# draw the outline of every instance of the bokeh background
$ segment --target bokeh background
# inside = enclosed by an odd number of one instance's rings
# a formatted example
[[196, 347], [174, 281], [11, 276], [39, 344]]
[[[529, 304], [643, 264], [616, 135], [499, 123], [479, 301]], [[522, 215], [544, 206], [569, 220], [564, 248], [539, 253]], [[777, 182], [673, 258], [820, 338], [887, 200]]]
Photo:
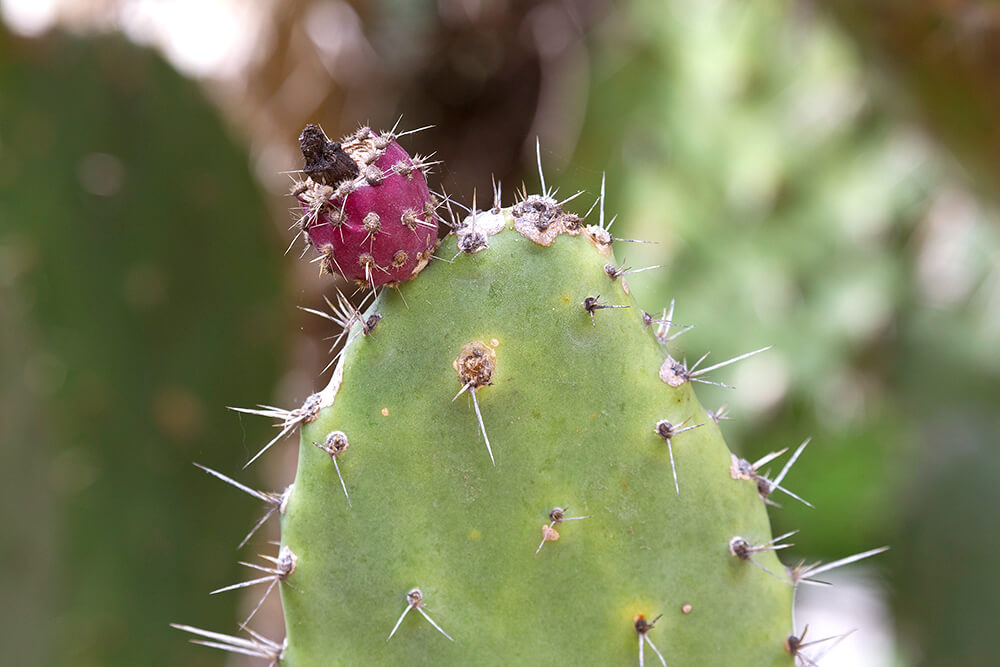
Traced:
[[[1000, 217], [1000, 4], [987, 0], [538, 0], [1, 0], [0, 7], [0, 466], [4, 472], [0, 556], [0, 641], [5, 665], [215, 665], [241, 662], [186, 643], [169, 621], [229, 631], [253, 599], [232, 594], [209, 597], [206, 592], [244, 576], [236, 562], [277, 536], [270, 524], [243, 553], [233, 550], [262, 508], [191, 466], [194, 460], [234, 475], [271, 433], [269, 423], [227, 412], [225, 405], [297, 405], [321, 383], [330, 331], [296, 306], [317, 307], [335, 285], [290, 251], [289, 172], [299, 166], [295, 141], [304, 122], [320, 122], [332, 137], [364, 124], [431, 128], [407, 138], [407, 148], [443, 160], [431, 182], [465, 203], [499, 177], [508, 204], [521, 181], [535, 189], [534, 144], [540, 138], [546, 180], [588, 207], [606, 170], [609, 203], [620, 236], [658, 241], [618, 251], [631, 266], [666, 265], [629, 281], [651, 312], [676, 299], [676, 320], [697, 326], [678, 341], [682, 354], [723, 358], [773, 342], [775, 348], [718, 375], [737, 389], [698, 388], [706, 406], [729, 405], [732, 420], [723, 424], [731, 447], [750, 458], [814, 437], [786, 484], [816, 504], [815, 511], [791, 502], [771, 513], [776, 532], [802, 528], [787, 559], [832, 559], [887, 543], [893, 550], [834, 577], [838, 586], [802, 598], [798, 616], [817, 637], [859, 628], [823, 665], [994, 665], [1000, 604], [1000, 449]], [[238, 478], [265, 489], [282, 489], [291, 479], [296, 448], [287, 446]], [[270, 604], [258, 628], [280, 637], [280, 611]]]

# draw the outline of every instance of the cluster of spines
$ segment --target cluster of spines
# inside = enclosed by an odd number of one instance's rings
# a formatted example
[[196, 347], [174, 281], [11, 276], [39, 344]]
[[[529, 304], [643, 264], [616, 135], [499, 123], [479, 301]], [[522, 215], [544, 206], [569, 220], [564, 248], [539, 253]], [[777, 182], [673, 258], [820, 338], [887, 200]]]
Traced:
[[[542, 195], [529, 195], [525, 189], [511, 210], [516, 231], [535, 242], [548, 247], [560, 233], [585, 234], [601, 254], [609, 255], [613, 241], [646, 242], [616, 238], [609, 233], [614, 219], [605, 224], [604, 205], [605, 185], [603, 177], [600, 195], [584, 217], [563, 211], [562, 206], [582, 192], [560, 202], [555, 199], [556, 190], [546, 189], [539, 151], [538, 164]], [[268, 589], [240, 628], [251, 636], [251, 640], [176, 624], [172, 626], [199, 636], [194, 643], [267, 659], [272, 665], [280, 662], [288, 645], [264, 638], [246, 626], [277, 584], [286, 582], [295, 570], [297, 558], [287, 545], [281, 547], [276, 557], [260, 555], [274, 567], [241, 562], [245, 566], [265, 572], [266, 576], [217, 589], [213, 594], [268, 582]], [[742, 536], [734, 535], [727, 546], [732, 558], [750, 563], [796, 590], [802, 584], [831, 585], [814, 577], [887, 551], [887, 546], [865, 551], [828, 563], [817, 562], [807, 565], [803, 561], [777, 574], [754, 560], [755, 553], [780, 551], [795, 545], [785, 542], [797, 529], [756, 545]], [[453, 363], [461, 388], [453, 400], [467, 391], [471, 394], [480, 430], [493, 465], [495, 461], [475, 391], [491, 384], [496, 357], [492, 346], [475, 340], [464, 347]], [[473, 254], [489, 248], [489, 237], [505, 227], [499, 183], [494, 183], [493, 209], [479, 212], [474, 201], [461, 222], [452, 212], [452, 228], [458, 239], [459, 253]], [[776, 489], [812, 508], [806, 500], [780, 485], [811, 440], [804, 440], [773, 479], [759, 469], [788, 451], [787, 447], [751, 462], [731, 454], [730, 478], [754, 483], [764, 504], [781, 507], [769, 498]], [[279, 433], [248, 461], [248, 466], [281, 438], [316, 419], [321, 408], [331, 404], [342, 378], [336, 371], [327, 389], [309, 396], [301, 407], [287, 410], [270, 406], [231, 409], [278, 419]], [[335, 323], [342, 329], [334, 338], [333, 351], [351, 331], [371, 334], [381, 317], [376, 311], [364, 316], [364, 301], [357, 308], [338, 290], [336, 305], [327, 300], [331, 313], [303, 308]], [[767, 350], [769, 345], [701, 369], [708, 352], [689, 367], [686, 361], [678, 361], [667, 352], [659, 373], [660, 380], [674, 388], [695, 381], [729, 387], [701, 376]], [[787, 637], [783, 647], [798, 663], [812, 667], [831, 649], [856, 630], [805, 642], [808, 624], [799, 635], [793, 630]], [[214, 470], [195, 464], [223, 481], [259, 499], [270, 506], [240, 544], [241, 548], [276, 509], [283, 515], [292, 485], [280, 494], [254, 490]], [[693, 327], [673, 322], [675, 305], [673, 300], [658, 319], [643, 310], [640, 323], [648, 328], [655, 324], [654, 337], [663, 347]], [[705, 424], [673, 423], [665, 418], [653, 425], [653, 432], [667, 443], [676, 494], [680, 495], [680, 485], [673, 455], [672, 438]], [[337, 461], [350, 445], [345, 433], [336, 429], [315, 445], [332, 459], [349, 507], [352, 503]], [[386, 638], [391, 640], [409, 611], [416, 610], [445, 638], [455, 641], [425, 610], [424, 594], [418, 587], [405, 592], [406, 606]], [[649, 636], [661, 614], [650, 621], [640, 613], [631, 620], [637, 637], [639, 666], [644, 667], [644, 647], [648, 645], [665, 667], [667, 661]], [[542, 538], [535, 551], [537, 556], [547, 542], [561, 538], [556, 527], [564, 522], [591, 518], [587, 516], [567, 516], [567, 508], [555, 507], [548, 513], [549, 522], [542, 525]], [[605, 304], [597, 295], [586, 297], [580, 305], [596, 328], [598, 310], [629, 307], [623, 304]], [[602, 268], [612, 282], [630, 274], [662, 267], [656, 266], [634, 269], [607, 263]], [[716, 410], [705, 410], [706, 416], [717, 424], [729, 418], [725, 404]], [[826, 647], [819, 655], [807, 656], [802, 650], [819, 644]], [[598, 225], [582, 224], [599, 205]], [[330, 364], [336, 362], [351, 340], [347, 340]], [[441, 206], [456, 203], [444, 194]], [[690, 613], [691, 605], [684, 605], [683, 613]], [[374, 284], [371, 295], [378, 296]]]

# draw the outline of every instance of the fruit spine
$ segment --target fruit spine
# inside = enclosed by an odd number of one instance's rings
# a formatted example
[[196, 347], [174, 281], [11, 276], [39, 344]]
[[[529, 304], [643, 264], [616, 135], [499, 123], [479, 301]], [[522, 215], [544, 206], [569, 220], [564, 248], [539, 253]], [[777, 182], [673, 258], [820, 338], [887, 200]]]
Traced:
[[[776, 557], [792, 534], [771, 537], [765, 506], [776, 491], [800, 499], [782, 485], [804, 442], [773, 479], [759, 470], [786, 449], [752, 463], [731, 455], [718, 428], [724, 413], [702, 409], [691, 387], [712, 372], [765, 348], [705, 367], [676, 360], [667, 348], [684, 329], [673, 322], [673, 306], [658, 318], [635, 307], [626, 278], [632, 270], [616, 263], [601, 198], [586, 216], [571, 214], [547, 187], [504, 209], [498, 186], [488, 211], [473, 205], [436, 250], [438, 258], [419, 275], [368, 269], [359, 259], [368, 253], [377, 264], [410, 241], [429, 259], [434, 244], [400, 220], [362, 237], [365, 215], [416, 207], [421, 188], [384, 178], [358, 197], [365, 162], [384, 173], [396, 136], [363, 130], [337, 145], [308, 126], [301, 140], [308, 178], [292, 190], [306, 208], [301, 229], [333, 268], [371, 288], [388, 284], [364, 310], [340, 295], [325, 317], [340, 324], [342, 346], [329, 384], [293, 411], [264, 406], [251, 412], [279, 419], [281, 431], [259, 454], [296, 429], [301, 435], [296, 481], [283, 494], [263, 494], [239, 485], [282, 515], [282, 546], [266, 565], [248, 564], [266, 575], [235, 586], [260, 585], [281, 589], [288, 637], [280, 643], [251, 632], [248, 639], [181, 626], [204, 644], [291, 665], [370, 664], [460, 665], [577, 664], [765, 665], [812, 664], [811, 644], [793, 623], [793, 592], [821, 572], [879, 552], [874, 550], [835, 563], [786, 569]], [[387, 151], [380, 156], [345, 159], [338, 151], [352, 141], [380, 145]], [[427, 233], [436, 230], [438, 208], [428, 193], [421, 205]], [[394, 153], [388, 161], [407, 166], [407, 158]]]

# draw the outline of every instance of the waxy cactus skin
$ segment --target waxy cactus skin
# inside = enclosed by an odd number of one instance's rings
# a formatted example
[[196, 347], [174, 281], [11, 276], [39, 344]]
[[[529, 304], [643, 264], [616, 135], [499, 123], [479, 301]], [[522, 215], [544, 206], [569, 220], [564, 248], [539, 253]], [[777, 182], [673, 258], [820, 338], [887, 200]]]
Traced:
[[[303, 429], [295, 486], [282, 521], [282, 541], [300, 556], [292, 580], [304, 593], [283, 589], [290, 665], [638, 665], [635, 616], [661, 617], [647, 635], [671, 665], [790, 665], [793, 661], [782, 645], [791, 627], [792, 586], [729, 554], [729, 542], [737, 535], [758, 543], [771, 539], [765, 508], [754, 485], [730, 478], [731, 457], [717, 426], [697, 402], [689, 383], [674, 389], [658, 378], [665, 353], [620, 280], [614, 283], [602, 269], [608, 260], [586, 236], [561, 234], [546, 248], [518, 233], [507, 210], [508, 229], [489, 237], [489, 248], [473, 255], [461, 254], [451, 263], [433, 262], [417, 280], [381, 294], [373, 308], [383, 316], [374, 337], [353, 332], [338, 373], [343, 378], [332, 404]], [[454, 363], [468, 344], [487, 344], [496, 355], [490, 382], [477, 390], [478, 402], [497, 462], [491, 465], [470, 397], [451, 398], [463, 387]], [[455, 641], [449, 641], [416, 612], [409, 613], [391, 640], [385, 641], [413, 588], [420, 588], [428, 613]], [[335, 430], [347, 434], [352, 445], [337, 461], [352, 502], [349, 507], [329, 455], [315, 446]], [[667, 444], [654, 430], [661, 419], [705, 425], [672, 438], [680, 494], [675, 489]], [[539, 545], [554, 507], [587, 518], [558, 525], [559, 539]], [[596, 293], [605, 301], [632, 308], [596, 311], [594, 324], [582, 303]], [[784, 571], [772, 552], [763, 552], [756, 560], [777, 574]], [[440, 252], [450, 258], [458, 251], [454, 234], [446, 238]], [[646, 664], [658, 664], [647, 648]]]

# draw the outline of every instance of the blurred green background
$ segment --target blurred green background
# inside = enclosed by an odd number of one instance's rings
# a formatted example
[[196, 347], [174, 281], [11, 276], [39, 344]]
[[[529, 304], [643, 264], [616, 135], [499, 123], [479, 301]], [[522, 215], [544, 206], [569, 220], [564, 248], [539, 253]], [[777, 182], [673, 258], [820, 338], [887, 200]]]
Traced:
[[[698, 387], [706, 406], [729, 405], [733, 419], [723, 424], [731, 447], [750, 458], [814, 437], [786, 484], [816, 505], [815, 511], [789, 501], [771, 514], [777, 532], [802, 528], [789, 560], [834, 558], [888, 543], [893, 550], [837, 581], [846, 595], [824, 590], [802, 601], [798, 622], [860, 631], [825, 659], [823, 665], [996, 665], [992, 631], [1000, 612], [998, 500], [1000, 415], [1000, 226], [995, 209], [1000, 170], [1000, 7], [992, 2], [725, 0], [544, 1], [428, 0], [169, 1], [3, 0], [0, 40], [0, 417], [7, 530], [0, 532], [0, 645], [13, 665], [221, 665], [224, 655], [191, 647], [167, 623], [183, 622], [228, 632], [246, 600], [206, 592], [240, 579], [236, 558], [247, 559], [268, 534], [237, 555], [234, 548], [262, 508], [192, 467], [196, 460], [266, 489], [282, 489], [293, 474], [292, 447], [248, 473], [236, 474], [271, 426], [227, 412], [224, 405], [297, 404], [319, 384], [329, 332], [295, 306], [317, 306], [334, 285], [286, 249], [288, 171], [299, 166], [295, 140], [304, 122], [319, 122], [334, 136], [361, 124], [436, 127], [407, 138], [407, 147], [444, 161], [432, 181], [465, 203], [495, 175], [504, 182], [507, 204], [522, 179], [535, 188], [534, 140], [540, 136], [548, 183], [595, 193], [606, 170], [609, 207], [620, 236], [658, 241], [618, 249], [631, 266], [666, 265], [629, 281], [651, 313], [676, 300], [675, 320], [697, 326], [677, 341], [681, 354], [720, 360], [773, 342], [775, 349], [717, 374], [737, 389]], [[273, 607], [259, 622], [266, 635], [281, 636]]]

